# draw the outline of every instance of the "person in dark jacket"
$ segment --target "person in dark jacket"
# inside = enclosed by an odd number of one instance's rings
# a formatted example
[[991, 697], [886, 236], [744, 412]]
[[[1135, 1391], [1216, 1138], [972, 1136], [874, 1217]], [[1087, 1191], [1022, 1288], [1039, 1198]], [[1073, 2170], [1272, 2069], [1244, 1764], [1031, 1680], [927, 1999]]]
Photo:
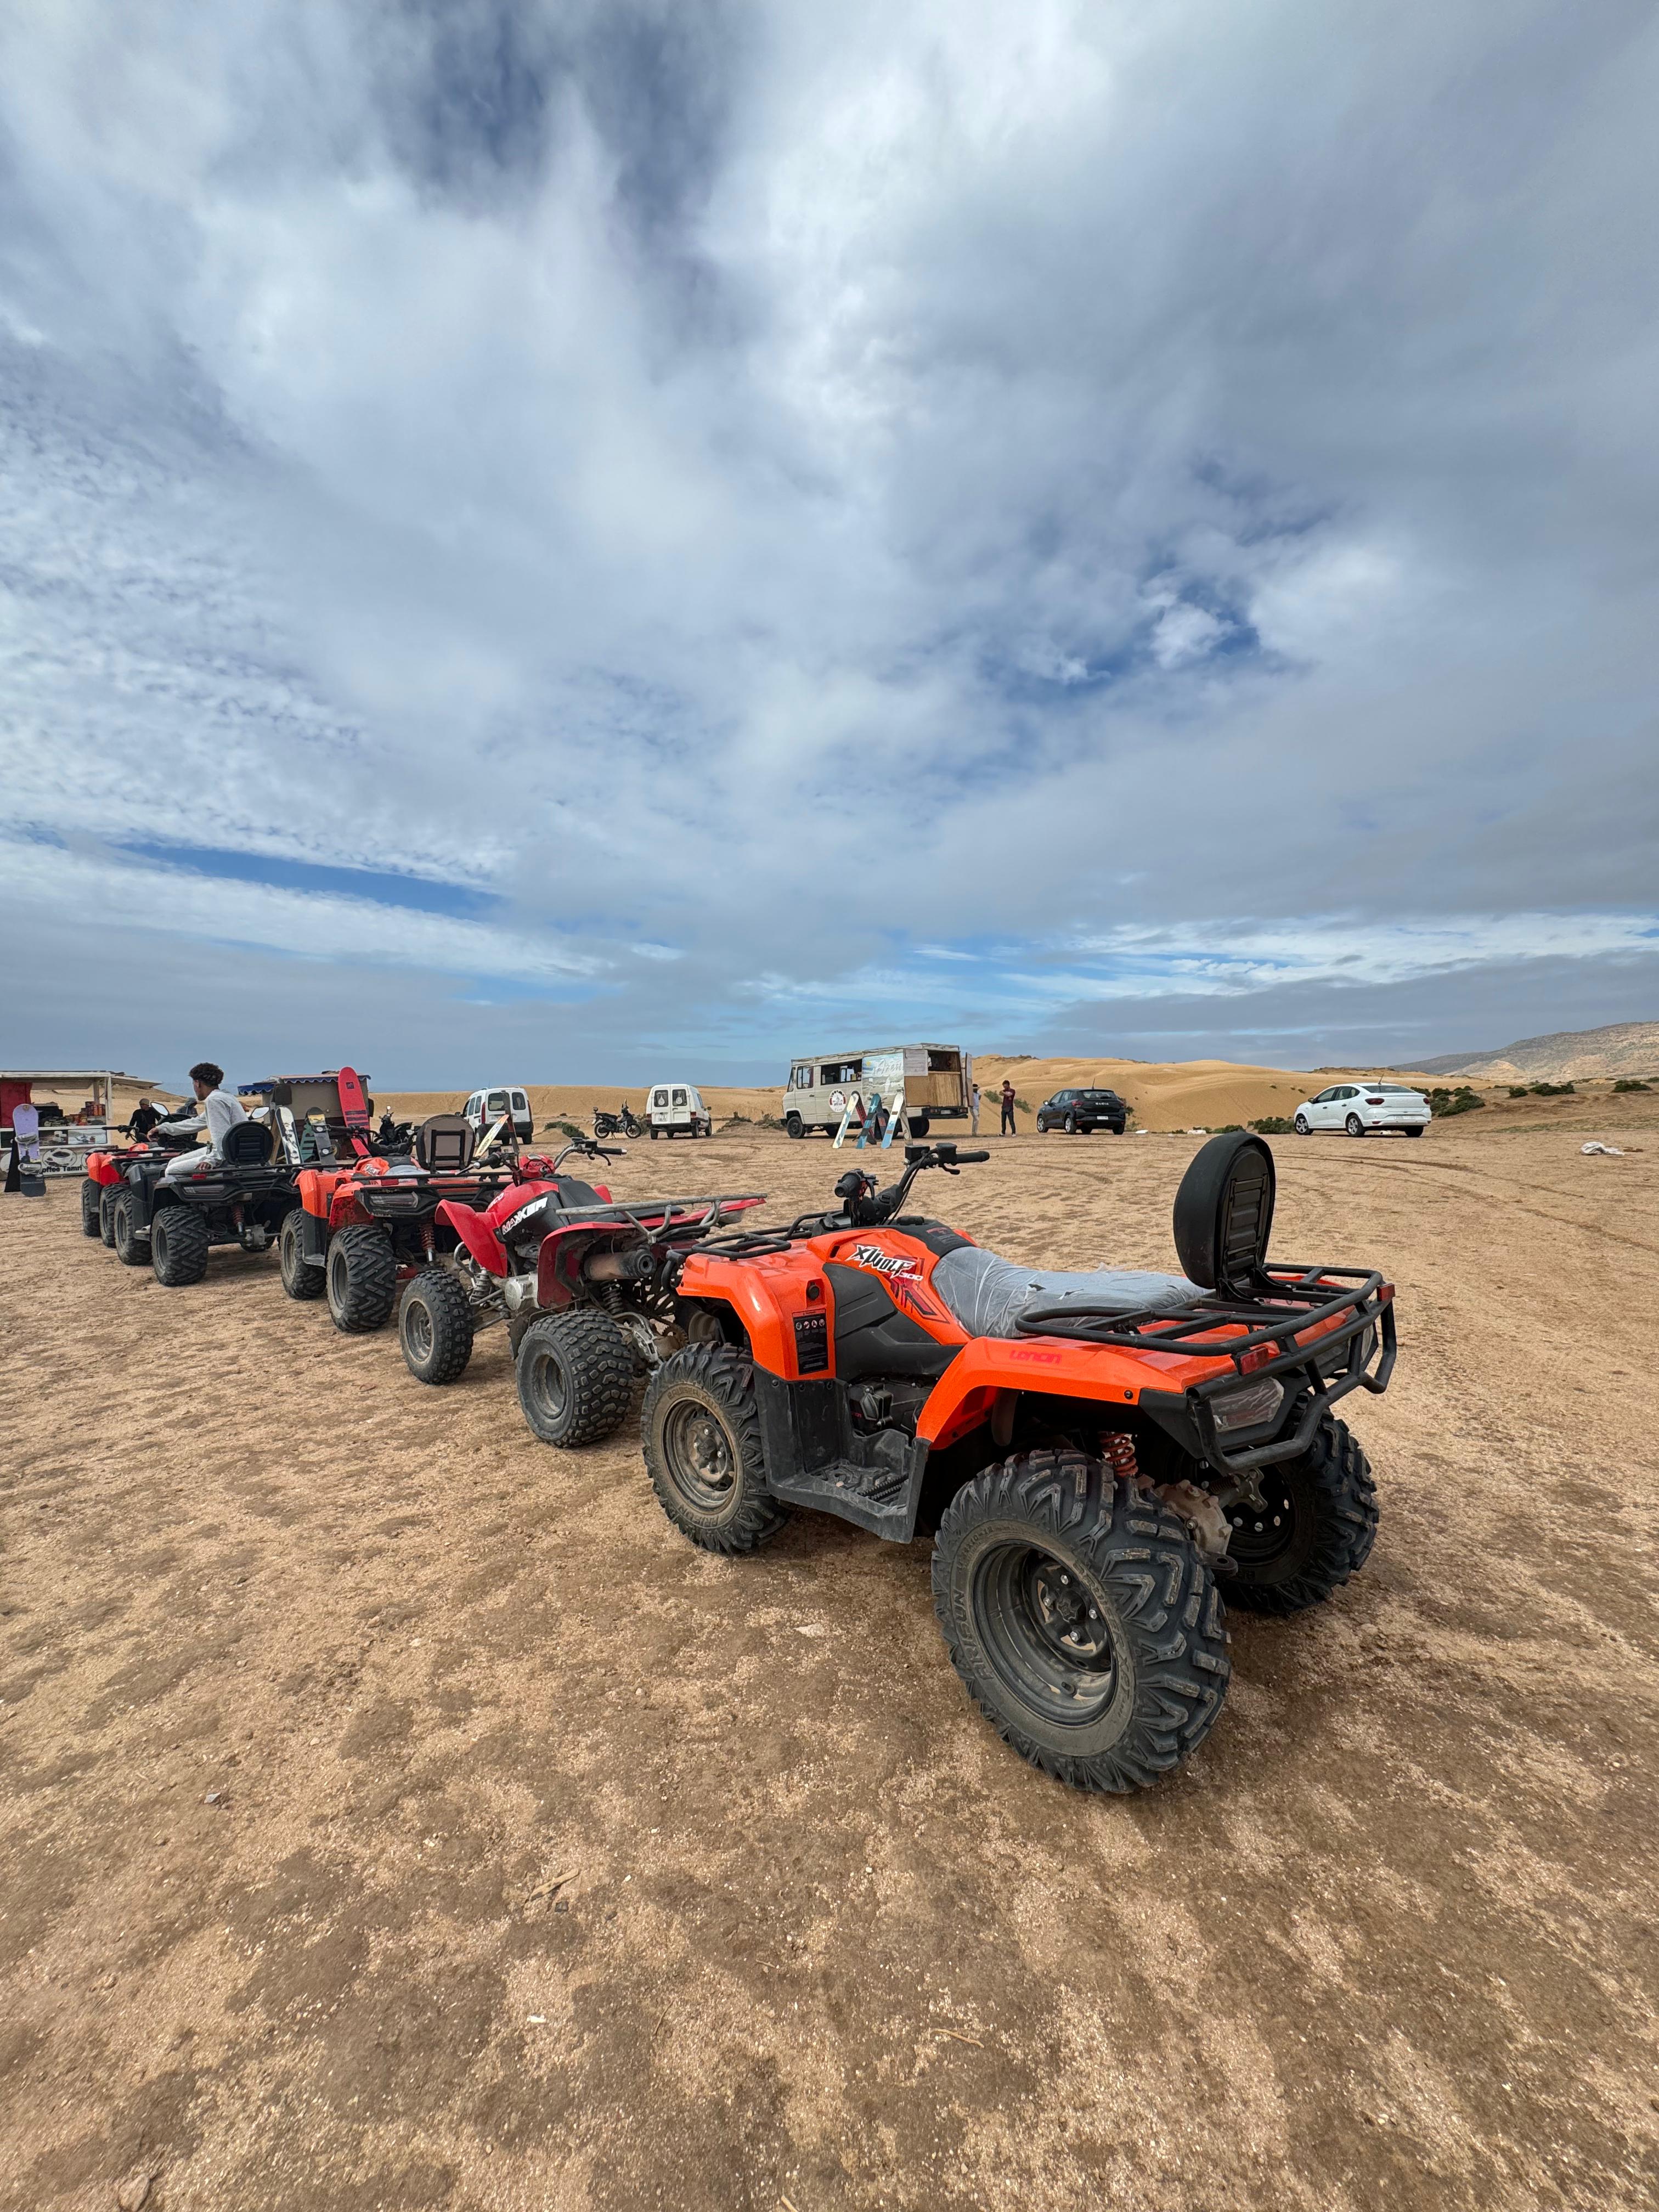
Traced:
[[136, 1141], [143, 1143], [147, 1138], [149, 1132], [164, 1117], [148, 1097], [143, 1097], [125, 1127], [125, 1133]]

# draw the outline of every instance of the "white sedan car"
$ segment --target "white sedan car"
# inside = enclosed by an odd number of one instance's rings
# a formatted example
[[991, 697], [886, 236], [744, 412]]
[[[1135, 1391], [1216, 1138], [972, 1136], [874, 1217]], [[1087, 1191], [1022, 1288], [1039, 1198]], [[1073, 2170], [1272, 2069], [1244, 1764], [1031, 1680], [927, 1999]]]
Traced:
[[1341, 1132], [1360, 1138], [1372, 1132], [1399, 1130], [1412, 1137], [1420, 1137], [1432, 1118], [1430, 1104], [1422, 1093], [1398, 1082], [1379, 1081], [1333, 1085], [1297, 1109], [1293, 1127], [1299, 1136], [1326, 1131]]

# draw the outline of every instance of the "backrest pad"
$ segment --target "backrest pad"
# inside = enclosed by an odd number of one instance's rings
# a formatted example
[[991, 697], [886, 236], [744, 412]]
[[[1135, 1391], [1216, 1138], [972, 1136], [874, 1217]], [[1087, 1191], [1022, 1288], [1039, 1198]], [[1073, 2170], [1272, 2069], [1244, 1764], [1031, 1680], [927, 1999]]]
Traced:
[[430, 1173], [452, 1174], [462, 1172], [471, 1164], [477, 1138], [471, 1123], [459, 1115], [434, 1115], [422, 1123], [414, 1140], [416, 1161]]

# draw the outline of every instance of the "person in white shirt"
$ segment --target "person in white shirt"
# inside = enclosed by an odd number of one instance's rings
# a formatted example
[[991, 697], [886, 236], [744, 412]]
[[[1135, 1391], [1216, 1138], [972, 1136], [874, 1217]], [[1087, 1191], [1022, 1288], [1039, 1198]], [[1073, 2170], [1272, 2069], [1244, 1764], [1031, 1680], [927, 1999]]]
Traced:
[[204, 1061], [190, 1069], [190, 1077], [201, 1111], [192, 1117], [169, 1121], [169, 1133], [184, 1133], [205, 1130], [210, 1140], [205, 1149], [196, 1146], [183, 1152], [165, 1170], [165, 1179], [171, 1180], [199, 1173], [222, 1158], [221, 1148], [224, 1136], [231, 1127], [250, 1118], [239, 1100], [223, 1089], [224, 1073], [216, 1064]]

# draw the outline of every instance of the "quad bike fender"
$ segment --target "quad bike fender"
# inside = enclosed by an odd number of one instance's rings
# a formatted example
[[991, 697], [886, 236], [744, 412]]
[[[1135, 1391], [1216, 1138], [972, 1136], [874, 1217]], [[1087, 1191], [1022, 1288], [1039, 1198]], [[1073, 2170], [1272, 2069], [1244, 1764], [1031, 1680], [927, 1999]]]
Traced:
[[337, 1226], [332, 1220], [335, 1195], [346, 1179], [345, 1171], [337, 1168], [324, 1169], [307, 1167], [301, 1169], [297, 1180], [301, 1204], [308, 1216], [313, 1216], [325, 1224]]
[[454, 1232], [460, 1244], [474, 1260], [489, 1273], [503, 1279], [510, 1273], [508, 1256], [498, 1236], [483, 1215], [464, 1203], [445, 1200], [436, 1208], [436, 1217]]
[[87, 1156], [86, 1173], [93, 1182], [101, 1187], [109, 1188], [119, 1185], [124, 1180], [123, 1155], [105, 1152], [94, 1151]]
[[678, 1287], [683, 1297], [728, 1306], [742, 1323], [757, 1365], [788, 1382], [828, 1371], [833, 1354], [830, 1293], [819, 1254], [808, 1245], [796, 1245], [787, 1250], [737, 1261], [695, 1251], [686, 1260]]

